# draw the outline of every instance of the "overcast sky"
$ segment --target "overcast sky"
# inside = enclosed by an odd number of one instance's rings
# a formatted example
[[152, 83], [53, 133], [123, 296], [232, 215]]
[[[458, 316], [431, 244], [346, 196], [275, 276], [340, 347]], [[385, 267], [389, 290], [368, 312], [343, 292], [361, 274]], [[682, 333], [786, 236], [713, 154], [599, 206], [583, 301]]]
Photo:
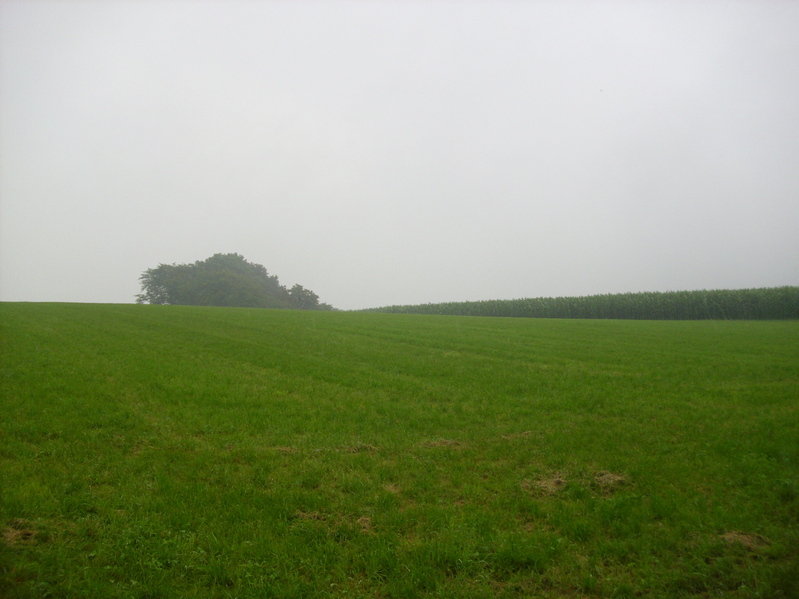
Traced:
[[346, 309], [398, 304], [626, 292], [799, 285], [799, 2], [403, 1], [138, 1], [1, 0], [0, 5], [0, 301], [133, 302], [143, 270], [165, 263], [185, 263], [232, 251], [264, 266], [287, 287], [299, 282], [336, 307]]

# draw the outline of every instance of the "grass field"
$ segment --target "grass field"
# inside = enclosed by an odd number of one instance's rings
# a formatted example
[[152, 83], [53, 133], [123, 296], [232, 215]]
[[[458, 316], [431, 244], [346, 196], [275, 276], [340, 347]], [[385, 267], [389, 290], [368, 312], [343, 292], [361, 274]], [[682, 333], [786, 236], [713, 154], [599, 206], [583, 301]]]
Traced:
[[0, 446], [0, 596], [5, 597], [742, 597], [799, 597], [799, 322], [533, 320], [156, 306], [0, 303], [2, 331]]

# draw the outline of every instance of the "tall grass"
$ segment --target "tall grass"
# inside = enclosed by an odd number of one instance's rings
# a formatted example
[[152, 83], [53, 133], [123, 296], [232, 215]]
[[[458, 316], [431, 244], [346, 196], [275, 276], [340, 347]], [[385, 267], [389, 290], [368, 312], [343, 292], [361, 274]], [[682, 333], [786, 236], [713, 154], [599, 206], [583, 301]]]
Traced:
[[799, 322], [655, 322], [500, 319], [131, 305], [0, 304], [0, 407], [0, 597], [796, 597], [799, 577]]
[[595, 295], [591, 296], [479, 301], [397, 306], [391, 306], [366, 310], [374, 312], [443, 315], [486, 316], [548, 318], [629, 319], [648, 320], [702, 320], [706, 319], [761, 320], [799, 319], [799, 287], [787, 287], [729, 290], [712, 290], [669, 292], [653, 292]]

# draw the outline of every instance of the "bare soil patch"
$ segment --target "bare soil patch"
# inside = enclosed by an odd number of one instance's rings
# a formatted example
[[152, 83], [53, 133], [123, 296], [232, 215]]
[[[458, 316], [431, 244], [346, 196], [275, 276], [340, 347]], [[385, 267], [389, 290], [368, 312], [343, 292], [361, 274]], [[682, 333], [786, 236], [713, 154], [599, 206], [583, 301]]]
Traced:
[[595, 474], [594, 481], [604, 493], [609, 493], [614, 491], [618, 488], [627, 484], [628, 483], [628, 479], [626, 475], [607, 471], [600, 471]]
[[358, 445], [344, 448], [346, 452], [350, 453], [373, 452], [377, 451], [377, 447], [373, 445], [369, 444], [360, 444]]
[[327, 519], [325, 515], [323, 515], [316, 511], [308, 512], [297, 511], [296, 514], [299, 519], [307, 521], [324, 521]]
[[448, 439], [440, 439], [436, 440], [433, 440], [422, 443], [423, 446], [431, 448], [434, 447], [458, 447], [462, 445], [459, 441]]
[[767, 538], [758, 534], [750, 534], [737, 531], [733, 531], [720, 535], [722, 539], [731, 544], [741, 545], [750, 550], [755, 550], [761, 547], [767, 546], [771, 544], [771, 541]]
[[502, 435], [501, 437], [506, 440], [511, 440], [523, 438], [528, 438], [533, 436], [533, 432], [528, 430], [523, 432], [510, 434], [506, 435]]
[[9, 547], [31, 545], [36, 543], [36, 530], [31, 522], [23, 519], [13, 519], [3, 531], [3, 539]]
[[526, 480], [522, 481], [521, 486], [524, 489], [530, 491], [535, 491], [541, 494], [551, 496], [556, 494], [565, 487], [567, 483], [566, 479], [559, 475], [556, 475], [552, 477], [535, 480]]
[[372, 535], [373, 529], [371, 517], [365, 516], [361, 516], [353, 521], [353, 518], [341, 515], [333, 515], [323, 514], [316, 511], [307, 512], [297, 511], [296, 515], [299, 520], [310, 522], [319, 522], [328, 529], [344, 524], [357, 526], [361, 532]]
[[363, 533], [372, 533], [372, 523], [370, 518], [366, 516], [358, 518], [357, 523]]

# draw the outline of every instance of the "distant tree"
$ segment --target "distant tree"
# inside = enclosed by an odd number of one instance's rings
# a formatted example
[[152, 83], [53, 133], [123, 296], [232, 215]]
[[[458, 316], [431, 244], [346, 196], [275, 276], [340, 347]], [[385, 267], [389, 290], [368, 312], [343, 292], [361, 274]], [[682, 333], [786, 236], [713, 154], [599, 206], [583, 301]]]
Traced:
[[297, 284], [290, 291], [280, 284], [277, 276], [269, 275], [264, 266], [248, 262], [240, 254], [216, 254], [208, 259], [190, 264], [173, 265], [161, 264], [156, 268], [146, 270], [140, 277], [142, 292], [136, 296], [137, 303], [242, 307], [320, 309], [332, 309], [327, 304], [319, 304], [317, 295]]
[[292, 302], [292, 307], [299, 309], [317, 309], [319, 305], [318, 299], [318, 295], [298, 284], [295, 284], [288, 292]]

